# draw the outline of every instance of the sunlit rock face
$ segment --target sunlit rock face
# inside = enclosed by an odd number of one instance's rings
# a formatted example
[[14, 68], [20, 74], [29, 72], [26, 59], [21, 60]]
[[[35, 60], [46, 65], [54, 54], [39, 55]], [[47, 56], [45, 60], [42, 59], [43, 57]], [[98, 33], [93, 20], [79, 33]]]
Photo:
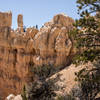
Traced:
[[12, 94], [11, 94], [5, 98], [7, 99], [5, 100], [22, 100], [22, 99], [21, 95], [18, 95], [16, 96]]
[[45, 23], [43, 27], [39, 30], [33, 27], [32, 28], [28, 28], [23, 31], [23, 17], [22, 15], [18, 15], [18, 28], [21, 28], [21, 30], [18, 29], [16, 30], [11, 29], [12, 19], [12, 13], [10, 12], [8, 13], [0, 13], [0, 94], [2, 97], [6, 97], [7, 96], [11, 93], [15, 94], [19, 94], [21, 91], [24, 84], [29, 80], [30, 74], [30, 62], [36, 66], [45, 65], [43, 64], [48, 64], [56, 66], [65, 65], [69, 63], [71, 59], [72, 51], [72, 46], [73, 48], [72, 42], [69, 37], [68, 34], [68, 33], [73, 27], [73, 25], [72, 25], [74, 21], [70, 17], [66, 16], [63, 14], [59, 14], [55, 16], [54, 17], [52, 21]]
[[20, 33], [24, 31], [23, 26], [23, 15], [21, 14], [19, 14], [17, 18], [18, 28], [18, 29]]
[[61, 65], [65, 65], [69, 62], [68, 58], [69, 58], [72, 46], [72, 42], [69, 37], [68, 34], [68, 33], [73, 27], [73, 25], [72, 25], [74, 21], [69, 17], [62, 14], [57, 14], [59, 15], [54, 16], [53, 20], [49, 22], [44, 24], [44, 25], [36, 35], [35, 35], [33, 45], [36, 51], [37, 55], [35, 56], [35, 60], [37, 60], [33, 63], [41, 65], [44, 64], [51, 64], [57, 66]]
[[0, 12], [0, 27], [11, 27], [12, 23], [12, 13], [10, 12], [4, 12], [6, 13]]
[[35, 28], [27, 28], [29, 29], [25, 31], [27, 32], [23, 32], [19, 30], [18, 29], [14, 31], [15, 30], [11, 29], [12, 18], [12, 14], [10, 13], [0, 13], [0, 96], [5, 97], [11, 93], [17, 94], [15, 93], [20, 93], [22, 88], [25, 83], [26, 79], [25, 78], [29, 72], [29, 64], [31, 60], [32, 56], [36, 55], [35, 54], [33, 47], [33, 41], [34, 35], [38, 33], [38, 30]]

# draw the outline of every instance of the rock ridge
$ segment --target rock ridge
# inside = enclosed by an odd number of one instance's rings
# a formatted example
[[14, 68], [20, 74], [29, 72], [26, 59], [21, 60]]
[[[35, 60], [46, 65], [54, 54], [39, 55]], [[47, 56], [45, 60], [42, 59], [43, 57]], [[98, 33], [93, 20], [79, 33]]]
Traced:
[[11, 93], [15, 94], [19, 94], [20, 93], [23, 86], [26, 82], [26, 79], [24, 78], [28, 77], [29, 70], [30, 66], [29, 65], [31, 61], [34, 65], [35, 66], [40, 66], [45, 64], [57, 66], [65, 65], [69, 63], [72, 57], [70, 56], [74, 54], [72, 51], [72, 49], [73, 45], [71, 40], [68, 35], [68, 33], [71, 29], [72, 31], [74, 21], [73, 19], [63, 14], [59, 14], [53, 17], [52, 21], [45, 23], [43, 27], [38, 30], [38, 29], [34, 27], [26, 28], [22, 27], [24, 26], [23, 19], [23, 15], [18, 15], [18, 19], [17, 20], [18, 24], [18, 28], [15, 30], [14, 31], [11, 27], [12, 23], [12, 14], [11, 12], [7, 13], [7, 12], [4, 13], [0, 12], [0, 90], [0, 95], [4, 97], [5, 97]]

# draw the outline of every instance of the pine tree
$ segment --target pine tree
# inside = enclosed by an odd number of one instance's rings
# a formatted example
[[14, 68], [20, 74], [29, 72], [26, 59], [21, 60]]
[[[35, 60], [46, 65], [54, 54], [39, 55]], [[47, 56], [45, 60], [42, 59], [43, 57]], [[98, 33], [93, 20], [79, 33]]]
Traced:
[[89, 68], [92, 70], [87, 70], [89, 69], [85, 68], [81, 70], [77, 73], [76, 72], [77, 78], [77, 80], [80, 82], [83, 93], [83, 100], [94, 100], [95, 96], [100, 92], [100, 0], [77, 0], [78, 14], [80, 15], [80, 19], [78, 21], [77, 19], [75, 25], [75, 29], [71, 32], [71, 34], [74, 38], [76, 42], [75, 41], [76, 46], [78, 49], [77, 55], [75, 56], [73, 60], [75, 64], [79, 64], [88, 63], [86, 62], [90, 61], [94, 64], [94, 68]]

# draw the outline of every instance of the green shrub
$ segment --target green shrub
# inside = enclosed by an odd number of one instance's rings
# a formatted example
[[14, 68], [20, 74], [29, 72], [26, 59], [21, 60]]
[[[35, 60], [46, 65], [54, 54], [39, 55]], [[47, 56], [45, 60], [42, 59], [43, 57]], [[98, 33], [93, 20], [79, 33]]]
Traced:
[[43, 80], [49, 77], [55, 73], [59, 70], [59, 67], [56, 67], [52, 65], [43, 65], [41, 66], [32, 66], [31, 69], [32, 72], [39, 77], [40, 80]]
[[39, 81], [41, 80], [31, 83], [32, 84], [28, 84], [27, 88], [27, 92], [28, 100], [54, 100], [55, 95], [56, 97], [55, 91], [56, 87], [54, 83], [55, 83], [55, 79], [48, 79], [50, 80]]

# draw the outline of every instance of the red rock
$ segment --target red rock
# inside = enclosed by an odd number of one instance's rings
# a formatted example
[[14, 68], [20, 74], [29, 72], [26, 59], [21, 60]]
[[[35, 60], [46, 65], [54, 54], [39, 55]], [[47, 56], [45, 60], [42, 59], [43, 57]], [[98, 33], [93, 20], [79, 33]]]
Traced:
[[[15, 31], [11, 29], [12, 19], [12, 14], [10, 13], [0, 13], [0, 95], [4, 97], [8, 96], [11, 93], [15, 94], [20, 94], [23, 86], [25, 83], [31, 79], [31, 77], [35, 77], [31, 75], [30, 74], [30, 62], [33, 62], [36, 67], [36, 65], [51, 64], [55, 66], [64, 65], [68, 64], [69, 58], [68, 58], [72, 50], [72, 42], [69, 37], [68, 35], [68, 31], [72, 29], [73, 26], [72, 25], [74, 21], [69, 17], [62, 14], [56, 15], [51, 22], [46, 23], [40, 30], [40, 31], [35, 28], [27, 28], [25, 32], [17, 30]], [[18, 17], [18, 27], [19, 29], [19, 27], [23, 29], [23, 17], [24, 16], [20, 15]]]

